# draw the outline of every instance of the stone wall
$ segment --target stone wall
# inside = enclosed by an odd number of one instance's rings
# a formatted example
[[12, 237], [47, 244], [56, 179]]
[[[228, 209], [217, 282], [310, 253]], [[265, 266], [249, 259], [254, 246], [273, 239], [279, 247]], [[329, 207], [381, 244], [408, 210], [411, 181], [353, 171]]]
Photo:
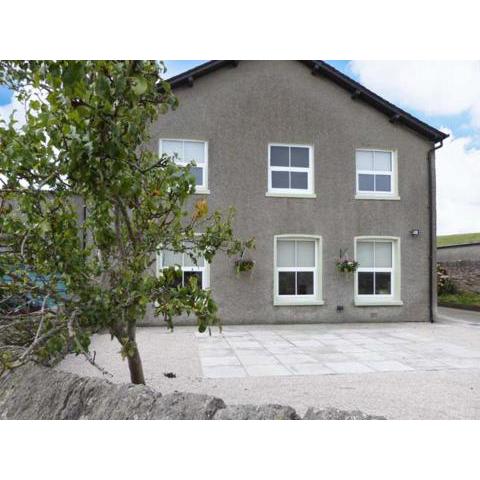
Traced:
[[[177, 392], [165, 395], [148, 387], [129, 384], [117, 385], [101, 379], [86, 377], [33, 365], [27, 365], [12, 372], [0, 379], [0, 419], [123, 419], [191, 419], [196, 420], [229, 419], [252, 419], [257, 420], [270, 419], [295, 420], [300, 418], [292, 407], [273, 404], [259, 405], [237, 405], [227, 406], [222, 399], [207, 395]], [[344, 411], [331, 408], [320, 410], [309, 408], [303, 419], [384, 419], [384, 417], [371, 416], [358, 411]]]
[[458, 288], [464, 291], [480, 293], [480, 242], [475, 244], [459, 245], [455, 245], [437, 248], [437, 262], [444, 267]]
[[480, 293], [480, 261], [458, 260], [459, 261], [439, 262], [446, 270], [459, 290], [470, 292]]

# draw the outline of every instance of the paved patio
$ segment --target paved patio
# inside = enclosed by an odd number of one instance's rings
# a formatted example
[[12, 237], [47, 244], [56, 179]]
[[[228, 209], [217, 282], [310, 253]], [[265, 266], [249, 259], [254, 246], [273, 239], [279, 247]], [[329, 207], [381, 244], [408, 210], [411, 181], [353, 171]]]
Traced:
[[[162, 327], [147, 327], [138, 329], [138, 338], [147, 384], [163, 393], [184, 391], [214, 395], [222, 398], [228, 403], [278, 403], [292, 406], [302, 415], [310, 405], [318, 408], [333, 407], [359, 410], [396, 419], [480, 419], [480, 315], [473, 317], [460, 311], [447, 311], [443, 323], [350, 324], [340, 325], [304, 325], [236, 327], [226, 326], [221, 336], [215, 328], [212, 336], [200, 335], [191, 327], [177, 327], [172, 334]], [[96, 361], [113, 375], [109, 380], [120, 383], [129, 381], [127, 363], [121, 360], [119, 344], [107, 335], [94, 335], [91, 348], [96, 352]], [[69, 355], [57, 368], [83, 375], [103, 376], [80, 356]], [[164, 375], [173, 372], [175, 377]]]
[[365, 328], [325, 326], [308, 326], [284, 327], [261, 328], [257, 327], [227, 327], [222, 334], [195, 334], [204, 378], [227, 378], [253, 376], [325, 375], [382, 372], [480, 368], [480, 350], [457, 345], [406, 330], [404, 325], [397, 328], [380, 326]]

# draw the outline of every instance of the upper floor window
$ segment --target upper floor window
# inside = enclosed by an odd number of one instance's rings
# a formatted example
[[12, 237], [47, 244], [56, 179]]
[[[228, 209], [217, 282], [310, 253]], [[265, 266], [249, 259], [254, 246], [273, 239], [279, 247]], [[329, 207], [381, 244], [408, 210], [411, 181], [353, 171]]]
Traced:
[[208, 188], [208, 143], [203, 141], [168, 139], [162, 139], [160, 142], [160, 155], [166, 154], [174, 158], [177, 164], [184, 166], [195, 161], [195, 166], [191, 168], [191, 174], [195, 177], [196, 189], [196, 193], [209, 193]]
[[383, 150], [374, 150], [358, 149], [356, 152], [356, 188], [357, 198], [388, 198], [397, 197], [398, 193], [397, 184], [397, 176], [396, 157], [395, 152]]
[[300, 145], [269, 144], [268, 167], [268, 194], [283, 196], [283, 195], [302, 196], [313, 196], [313, 162], [312, 147]]
[[203, 257], [196, 259], [196, 262], [192, 259], [188, 253], [180, 253], [167, 250], [158, 251], [157, 258], [157, 272], [159, 273], [162, 269], [174, 266], [178, 266], [181, 270], [181, 276], [178, 277], [178, 284], [183, 286], [187, 285], [191, 277], [196, 277], [198, 285], [205, 289], [209, 288], [209, 264], [205, 261]]
[[276, 305], [301, 303], [302, 304], [313, 303], [317, 304], [322, 303], [321, 298], [321, 238], [313, 236], [280, 236], [275, 237], [275, 265], [274, 292]]
[[357, 304], [366, 303], [399, 302], [400, 292], [400, 262], [399, 239], [388, 237], [361, 237], [356, 239], [355, 252], [356, 259], [359, 264], [356, 274], [355, 288], [356, 300]]

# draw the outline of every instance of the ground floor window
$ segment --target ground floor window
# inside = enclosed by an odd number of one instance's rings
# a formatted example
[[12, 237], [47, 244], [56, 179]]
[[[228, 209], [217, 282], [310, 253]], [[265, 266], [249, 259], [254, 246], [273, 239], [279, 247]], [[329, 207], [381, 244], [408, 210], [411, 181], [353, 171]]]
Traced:
[[181, 270], [182, 274], [178, 279], [178, 284], [184, 286], [186, 285], [191, 277], [197, 277], [197, 284], [201, 286], [204, 289], [209, 288], [209, 264], [201, 257], [196, 259], [196, 263], [194, 260], [188, 253], [180, 253], [167, 250], [162, 250], [158, 253], [157, 260], [158, 270], [177, 265]]
[[400, 294], [400, 260], [399, 239], [387, 237], [360, 237], [356, 239], [355, 250], [356, 261], [360, 264], [356, 272], [355, 291], [356, 301], [378, 302], [399, 300]]
[[274, 295], [276, 304], [317, 303], [321, 302], [321, 238], [314, 236], [285, 236], [281, 235], [275, 237], [275, 260]]

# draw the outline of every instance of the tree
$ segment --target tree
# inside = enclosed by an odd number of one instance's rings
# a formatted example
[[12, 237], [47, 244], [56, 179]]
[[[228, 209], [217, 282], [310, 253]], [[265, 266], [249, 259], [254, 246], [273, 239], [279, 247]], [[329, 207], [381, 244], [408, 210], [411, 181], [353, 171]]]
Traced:
[[[209, 291], [203, 291], [193, 278], [185, 285], [179, 285], [177, 268], [171, 267], [157, 277], [152, 267], [157, 248], [189, 254], [194, 261], [201, 256], [210, 262], [219, 250], [232, 255], [253, 244], [235, 239], [232, 231], [233, 211], [209, 213], [206, 199], [192, 204], [194, 180], [189, 167], [178, 166], [173, 159], [147, 148], [150, 125], [161, 115], [178, 106], [167, 80], [163, 80], [164, 65], [153, 61], [1, 61], [0, 66], [0, 83], [11, 89], [26, 106], [26, 123], [20, 126], [13, 119], [0, 123], [0, 246], [2, 253], [0, 265], [0, 364], [4, 370], [17, 366], [29, 359], [48, 360], [68, 348], [88, 356], [91, 333], [105, 328], [120, 342], [122, 356], [127, 358], [132, 383], [145, 383], [141, 359], [136, 340], [136, 327], [152, 303], [171, 327], [174, 315], [186, 313], [195, 315], [200, 332], [218, 322], [216, 306]], [[83, 205], [89, 214], [81, 221]]]

